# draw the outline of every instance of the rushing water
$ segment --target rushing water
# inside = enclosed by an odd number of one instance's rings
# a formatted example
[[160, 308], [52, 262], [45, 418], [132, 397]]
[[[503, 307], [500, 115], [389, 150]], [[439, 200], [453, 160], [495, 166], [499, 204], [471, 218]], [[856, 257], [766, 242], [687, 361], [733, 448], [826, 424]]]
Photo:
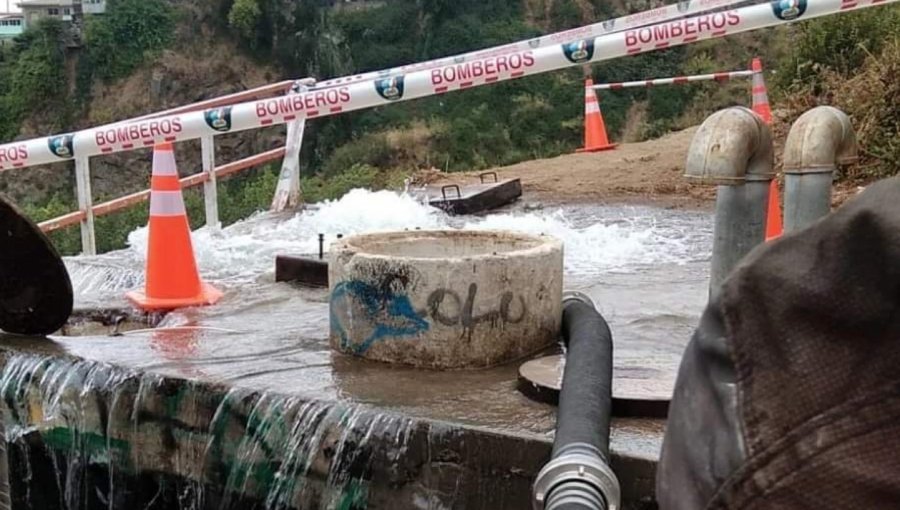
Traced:
[[[239, 388], [224, 392], [164, 380], [160, 376], [115, 368], [107, 364], [31, 355], [12, 355], [0, 375], [0, 393], [5, 403], [6, 440], [12, 446], [14, 503], [24, 508], [119, 509], [138, 501], [150, 508], [183, 509], [242, 509], [251, 507], [280, 508], [365, 508], [364, 501], [377, 489], [368, 485], [376, 472], [383, 477], [407, 454], [411, 438], [419, 433], [413, 419], [354, 406], [268, 394], [255, 394]], [[166, 480], [146, 473], [166, 473]], [[409, 481], [397, 474], [398, 485]]]
[[[584, 287], [602, 281], [607, 274], [635, 273], [667, 266], [674, 279], [680, 277], [679, 267], [708, 260], [710, 250], [711, 222], [708, 214], [634, 206], [600, 206], [588, 204], [548, 206], [538, 211], [515, 210], [481, 217], [453, 218], [408, 196], [386, 191], [354, 190], [339, 200], [323, 203], [291, 216], [259, 214], [222, 230], [201, 229], [192, 236], [199, 266], [205, 278], [227, 287], [270, 281], [274, 270], [274, 257], [278, 254], [315, 254], [318, 250], [318, 233], [325, 233], [329, 243], [339, 234], [347, 235], [391, 230], [456, 228], [473, 229], [501, 229], [552, 235], [565, 242], [566, 278], [570, 287]], [[79, 303], [92, 305], [143, 284], [143, 263], [147, 240], [147, 228], [141, 228], [129, 235], [129, 249], [101, 256], [68, 258], [67, 262]]]
[[[198, 377], [264, 390], [285, 390], [312, 398], [338, 399], [368, 403], [428, 417], [495, 427], [507, 431], [545, 434], [550, 427], [547, 410], [531, 406], [508, 388], [517, 368], [511, 365], [487, 371], [447, 374], [398, 368], [387, 371], [381, 366], [333, 357], [328, 346], [327, 292], [274, 283], [274, 259], [277, 254], [309, 254], [318, 251], [318, 233], [324, 233], [331, 242], [337, 234], [420, 228], [506, 229], [553, 235], [564, 241], [566, 288], [588, 293], [610, 323], [616, 344], [616, 392], [623, 392], [626, 384], [643, 384], [650, 394], [664, 395], [671, 390], [678, 361], [706, 301], [712, 220], [708, 213], [647, 207], [569, 204], [532, 210], [519, 207], [479, 217], [450, 217], [403, 194], [357, 190], [337, 201], [321, 204], [294, 215], [260, 214], [220, 231], [200, 230], [193, 239], [203, 277], [226, 291], [225, 299], [216, 306], [169, 314], [157, 331], [129, 333], [124, 338], [65, 339], [68, 352], [178, 377]], [[123, 291], [141, 286], [147, 230], [141, 229], [130, 235], [131, 248], [98, 257], [75, 257], [67, 260], [80, 306], [124, 306]]]
[[[552, 235], [564, 241], [566, 287], [590, 294], [611, 325], [616, 342], [616, 385], [631, 378], [658, 382], [662, 392], [670, 391], [675, 366], [706, 300], [712, 222], [708, 213], [633, 206], [567, 204], [527, 210], [522, 205], [484, 216], [454, 218], [402, 194], [356, 190], [339, 200], [317, 205], [294, 215], [259, 214], [222, 230], [201, 229], [192, 236], [202, 277], [226, 291], [218, 306], [172, 313], [154, 330], [128, 332], [118, 337], [57, 338], [43, 346], [52, 356], [13, 355], [0, 374], [0, 392], [5, 402], [7, 430], [22, 477], [20, 499], [31, 508], [50, 506], [76, 509], [119, 508], [133, 501], [160, 501], [158, 508], [365, 508], [354, 503], [378, 500], [373, 472], [389, 473], [380, 483], [404, 492], [416, 508], [451, 508], [460, 495], [428, 492], [439, 477], [457, 478], [455, 461], [431, 457], [446, 438], [411, 439], [422, 435], [408, 416], [451, 421], [519, 435], [545, 437], [552, 433], [553, 415], [549, 406], [530, 401], [515, 391], [516, 365], [480, 371], [444, 373], [381, 365], [333, 355], [328, 347], [327, 292], [274, 283], [274, 259], [277, 254], [316, 254], [320, 232], [333, 242], [335, 235], [406, 229], [502, 229]], [[142, 286], [147, 230], [139, 229], [130, 235], [128, 249], [100, 256], [67, 258], [78, 307], [124, 307], [123, 292]], [[624, 423], [614, 426], [613, 449], [631, 441], [631, 452], [653, 458], [659, 442], [642, 440], [641, 430]], [[508, 494], [497, 488], [481, 488], [483, 498], [496, 492], [499, 501], [470, 505], [474, 508], [502, 507], [509, 494], [525, 495], [531, 477], [511, 472], [505, 477], [525, 484]], [[173, 387], [173, 380], [226, 383], [232, 390], [216, 393], [189, 382]], [[173, 473], [175, 480], [136, 478], [138, 473]], [[29, 459], [50, 459], [53, 469], [44, 474]], [[89, 361], [70, 361], [59, 354], [71, 354]], [[442, 467], [420, 472], [431, 461]], [[107, 466], [100, 474], [90, 466]], [[114, 369], [103, 361], [130, 369]]]

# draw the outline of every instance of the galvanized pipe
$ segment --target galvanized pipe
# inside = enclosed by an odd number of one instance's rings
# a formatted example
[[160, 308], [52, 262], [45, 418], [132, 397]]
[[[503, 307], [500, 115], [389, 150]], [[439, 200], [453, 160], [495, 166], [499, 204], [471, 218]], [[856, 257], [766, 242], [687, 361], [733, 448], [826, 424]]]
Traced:
[[806, 112], [793, 124], [786, 141], [784, 156], [785, 188], [785, 233], [805, 228], [830, 213], [833, 176], [839, 165], [855, 162], [858, 158], [856, 136], [850, 119], [844, 112], [829, 106], [821, 106]]
[[742, 185], [720, 185], [717, 189], [717, 194], [710, 287], [711, 291], [717, 289], [731, 271], [747, 253], [765, 240], [765, 231], [767, 216], [767, 206], [771, 180], [766, 181], [749, 181]]
[[688, 153], [685, 177], [691, 181], [718, 186], [711, 271], [710, 294], [714, 293], [739, 261], [756, 246], [764, 241], [769, 187], [774, 175], [774, 155], [771, 131], [767, 124], [748, 108], [734, 107], [714, 113], [703, 123], [695, 135]]

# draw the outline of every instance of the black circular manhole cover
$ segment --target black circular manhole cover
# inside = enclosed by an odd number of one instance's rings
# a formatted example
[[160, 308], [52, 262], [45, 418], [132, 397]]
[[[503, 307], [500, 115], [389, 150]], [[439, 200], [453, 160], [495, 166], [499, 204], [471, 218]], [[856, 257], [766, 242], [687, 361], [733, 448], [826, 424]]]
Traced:
[[[654, 369], [630, 370], [617, 369], [613, 382], [613, 416], [630, 417], [663, 418], [667, 417], [673, 386], [664, 373]], [[532, 399], [558, 406], [559, 393], [561, 388], [564, 363], [561, 355], [552, 355], [529, 361], [519, 367], [519, 390]]]
[[46, 236], [12, 204], [0, 195], [0, 330], [23, 335], [45, 335], [57, 331], [65, 324], [73, 309], [73, 293], [69, 276], [61, 258]]

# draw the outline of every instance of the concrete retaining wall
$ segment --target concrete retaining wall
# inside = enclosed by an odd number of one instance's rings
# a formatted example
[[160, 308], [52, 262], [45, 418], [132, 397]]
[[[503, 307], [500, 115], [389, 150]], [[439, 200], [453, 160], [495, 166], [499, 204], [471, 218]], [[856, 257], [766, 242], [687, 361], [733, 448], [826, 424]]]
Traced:
[[18, 354], [5, 357], [2, 382], [3, 416], [11, 452], [14, 509], [107, 508], [106, 502], [115, 501], [115, 508], [144, 508], [152, 499], [181, 501], [181, 508], [251, 508], [418, 509], [422, 508], [517, 509], [529, 507], [530, 483], [549, 452], [549, 444], [531, 439], [504, 436], [352, 406], [264, 394], [128, 372], [97, 363]]
[[[550, 455], [550, 438], [524, 437], [379, 411], [374, 408], [238, 389], [210, 383], [163, 377], [54, 354], [31, 354], [1, 349], [0, 356], [0, 409], [9, 449], [13, 508], [26, 510], [135, 508], [160, 509], [295, 509], [384, 510], [457, 509], [516, 510], [530, 507], [531, 482]], [[651, 509], [655, 462], [614, 455], [613, 466], [622, 482], [626, 510]]]

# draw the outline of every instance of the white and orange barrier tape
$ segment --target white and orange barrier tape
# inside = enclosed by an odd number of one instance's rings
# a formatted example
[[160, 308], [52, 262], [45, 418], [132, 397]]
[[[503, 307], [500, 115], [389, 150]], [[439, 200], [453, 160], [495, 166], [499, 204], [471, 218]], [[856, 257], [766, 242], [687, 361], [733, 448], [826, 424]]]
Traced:
[[517, 51], [508, 55], [494, 56], [352, 84], [294, 95], [238, 104], [234, 106], [149, 119], [131, 123], [0, 145], [0, 170], [32, 166], [153, 146], [159, 143], [180, 141], [286, 123], [301, 118], [310, 119], [436, 95], [448, 92], [655, 50], [874, 6], [891, 4], [900, 0], [861, 0], [855, 3], [844, 0], [777, 0], [772, 2], [696, 16], [569, 43]]
[[683, 84], [695, 82], [710, 81], [727, 81], [736, 78], [745, 78], [752, 77], [755, 72], [751, 70], [742, 70], [744, 71], [721, 72], [717, 73], [676, 77], [652, 79], [635, 81], [598, 84], [591, 87], [596, 90], [617, 90], [627, 88], [653, 87], [658, 85]]
[[324, 81], [317, 83], [314, 88], [319, 89], [380, 79], [388, 75], [403, 74], [458, 64], [463, 62], [494, 57], [587, 39], [620, 32], [727, 7], [748, 3], [748, 0], [681, 0], [675, 3], [586, 26], [576, 28], [527, 40], [477, 51], [394, 68]]

